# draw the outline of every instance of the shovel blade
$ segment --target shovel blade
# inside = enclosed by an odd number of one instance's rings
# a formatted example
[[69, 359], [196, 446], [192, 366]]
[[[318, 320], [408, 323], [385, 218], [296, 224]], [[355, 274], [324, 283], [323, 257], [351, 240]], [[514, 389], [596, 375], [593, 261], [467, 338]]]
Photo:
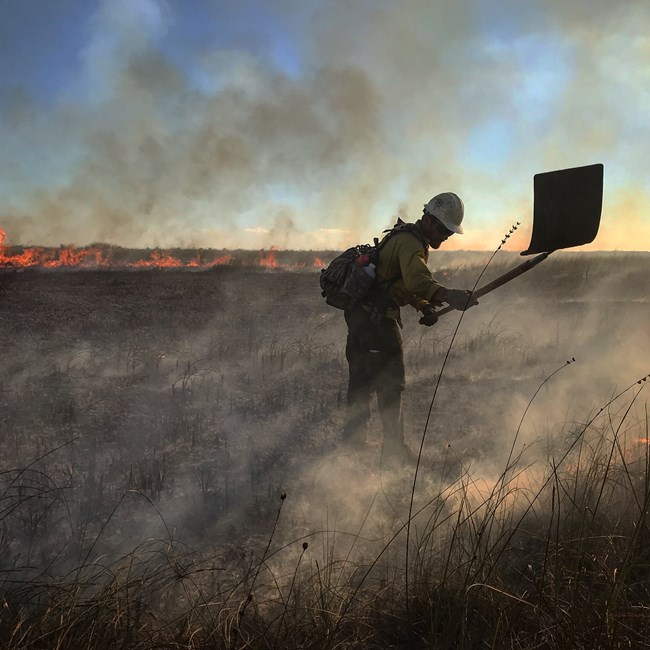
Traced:
[[530, 245], [521, 255], [540, 253], [582, 245], [593, 241], [598, 231], [602, 208], [604, 168], [602, 164], [585, 166], [542, 173], [534, 175], [534, 210], [533, 227]]

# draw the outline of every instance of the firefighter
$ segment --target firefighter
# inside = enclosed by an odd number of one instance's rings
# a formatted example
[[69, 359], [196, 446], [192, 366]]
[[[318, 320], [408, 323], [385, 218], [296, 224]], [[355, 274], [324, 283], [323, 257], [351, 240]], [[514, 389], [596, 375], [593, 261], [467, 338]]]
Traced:
[[348, 329], [346, 352], [349, 370], [346, 419], [342, 434], [343, 442], [352, 447], [363, 447], [366, 443], [370, 418], [370, 401], [372, 394], [376, 393], [383, 434], [382, 464], [397, 466], [408, 460], [410, 454], [404, 440], [404, 426], [402, 404], [402, 392], [405, 387], [405, 372], [401, 335], [400, 306], [410, 305], [423, 314], [420, 323], [430, 326], [436, 323], [435, 307], [444, 303], [456, 309], [464, 310], [478, 303], [469, 290], [450, 289], [440, 284], [432, 275], [427, 265], [429, 248], [438, 249], [451, 235], [463, 233], [462, 222], [464, 214], [463, 202], [455, 193], [446, 192], [435, 196], [424, 206], [422, 217], [413, 224], [399, 222], [382, 240], [376, 267], [377, 282], [366, 298], [344, 314]]

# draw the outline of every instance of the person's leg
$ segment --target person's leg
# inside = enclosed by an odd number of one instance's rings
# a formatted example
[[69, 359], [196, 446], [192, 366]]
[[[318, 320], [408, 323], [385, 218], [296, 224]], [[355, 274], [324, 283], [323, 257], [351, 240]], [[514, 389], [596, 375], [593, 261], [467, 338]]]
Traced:
[[342, 433], [342, 441], [347, 444], [362, 446], [366, 444], [370, 418], [370, 401], [373, 390], [372, 376], [368, 373], [367, 351], [364, 341], [366, 336], [367, 314], [359, 307], [345, 314], [348, 331], [346, 346], [346, 358], [348, 362], [349, 374], [347, 397], [346, 416]]
[[383, 433], [383, 458], [400, 462], [406, 460], [408, 453], [404, 438], [404, 424], [402, 402], [402, 393], [405, 387], [405, 373], [401, 335], [397, 323], [391, 319], [384, 319], [378, 330], [379, 340], [374, 343], [379, 351], [371, 355], [371, 361], [375, 367], [373, 372], [375, 389], [377, 394], [379, 412], [381, 417]]

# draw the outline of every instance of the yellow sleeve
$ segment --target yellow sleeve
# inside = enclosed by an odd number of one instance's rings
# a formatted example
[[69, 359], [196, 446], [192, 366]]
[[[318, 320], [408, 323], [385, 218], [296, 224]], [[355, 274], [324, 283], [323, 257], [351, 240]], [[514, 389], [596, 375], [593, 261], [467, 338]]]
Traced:
[[[406, 290], [422, 301], [429, 301], [433, 295], [442, 285], [434, 279], [426, 263], [424, 253], [420, 244], [416, 238], [411, 236], [408, 237], [404, 236], [399, 244], [399, 257], [400, 269], [402, 277]], [[417, 309], [420, 308], [412, 302], [410, 303]]]

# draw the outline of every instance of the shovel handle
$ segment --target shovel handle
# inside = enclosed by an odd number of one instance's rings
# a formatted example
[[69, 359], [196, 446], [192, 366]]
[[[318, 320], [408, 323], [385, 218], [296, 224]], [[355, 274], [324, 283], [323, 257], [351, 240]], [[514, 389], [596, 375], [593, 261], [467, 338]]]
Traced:
[[[529, 270], [547, 258], [553, 251], [549, 251], [530, 259], [475, 291], [472, 293], [472, 297], [479, 298], [499, 287]], [[436, 311], [436, 316], [439, 317], [454, 310], [453, 307], [448, 306]]]

